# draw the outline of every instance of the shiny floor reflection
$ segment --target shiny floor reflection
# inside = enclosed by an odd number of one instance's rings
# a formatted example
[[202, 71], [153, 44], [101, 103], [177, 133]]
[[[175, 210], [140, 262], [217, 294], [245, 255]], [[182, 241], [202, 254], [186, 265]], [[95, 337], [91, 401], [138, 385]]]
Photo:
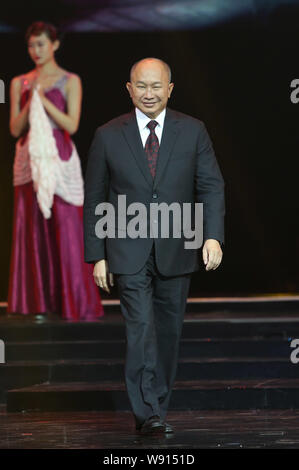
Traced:
[[127, 449], [167, 448], [172, 449], [197, 448], [299, 448], [299, 410], [278, 410], [196, 411], [170, 411], [167, 417], [167, 422], [174, 426], [175, 434], [156, 436], [143, 436], [136, 434], [132, 414], [128, 412], [99, 411], [95, 412], [37, 412], [7, 413], [4, 405], [0, 409], [0, 448], [5, 449]]

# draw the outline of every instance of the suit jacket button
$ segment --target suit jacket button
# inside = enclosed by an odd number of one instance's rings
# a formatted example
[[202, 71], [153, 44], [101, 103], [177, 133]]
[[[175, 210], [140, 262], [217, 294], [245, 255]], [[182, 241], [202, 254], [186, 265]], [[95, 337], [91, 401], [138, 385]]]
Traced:
[[157, 193], [155, 193], [151, 196], [155, 199], [158, 197]]

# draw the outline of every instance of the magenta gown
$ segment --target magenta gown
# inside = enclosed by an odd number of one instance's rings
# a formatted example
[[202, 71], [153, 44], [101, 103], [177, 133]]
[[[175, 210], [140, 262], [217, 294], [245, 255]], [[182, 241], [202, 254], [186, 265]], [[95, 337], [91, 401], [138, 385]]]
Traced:
[[[7, 313], [36, 314], [55, 313], [67, 320], [92, 320], [104, 315], [99, 289], [94, 282], [93, 275], [93, 266], [84, 262], [83, 241], [83, 208], [68, 203], [58, 196], [54, 195], [52, 214], [48, 220], [44, 218], [38, 204], [32, 181], [26, 184], [14, 186], [13, 236], [11, 253]], [[58, 127], [48, 114], [61, 160], [69, 160], [72, 150], [70, 136], [66, 131]], [[65, 74], [52, 87], [45, 90], [45, 95], [62, 111], [66, 111], [66, 103], [64, 86], [69, 74]], [[29, 91], [26, 79], [22, 75], [21, 109], [25, 104], [28, 98]], [[27, 136], [27, 132], [22, 138], [24, 143]]]

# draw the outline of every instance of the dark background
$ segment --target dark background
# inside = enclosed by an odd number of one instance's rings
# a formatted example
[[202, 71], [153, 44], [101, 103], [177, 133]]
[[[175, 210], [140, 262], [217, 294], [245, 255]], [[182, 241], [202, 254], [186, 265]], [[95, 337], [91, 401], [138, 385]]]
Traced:
[[[110, 119], [131, 109], [131, 102], [125, 87], [130, 67], [135, 61], [148, 56], [158, 57], [168, 62], [172, 70], [175, 87], [168, 106], [194, 116], [204, 121], [212, 139], [220, 167], [226, 183], [226, 237], [222, 265], [215, 271], [205, 272], [203, 264], [199, 272], [193, 274], [190, 296], [247, 295], [262, 293], [299, 293], [299, 279], [298, 189], [299, 183], [299, 106], [290, 102], [291, 81], [299, 76], [298, 50], [299, 28], [299, 10], [297, 2], [275, 2], [276, 9], [260, 8], [200, 27], [192, 26], [189, 30], [179, 29], [142, 30], [105, 32], [97, 31], [82, 32], [66, 31], [61, 47], [56, 56], [59, 66], [80, 75], [83, 83], [83, 104], [80, 127], [74, 138], [85, 171], [87, 153], [96, 127]], [[28, 10], [22, 24], [14, 25], [14, 32], [0, 34], [0, 77], [6, 84], [6, 103], [0, 105], [0, 188], [1, 240], [0, 301], [6, 301], [7, 294], [12, 228], [13, 201], [12, 172], [15, 140], [9, 135], [9, 86], [11, 78], [34, 68], [27, 53], [24, 37], [25, 28], [33, 21], [40, 19], [55, 22], [54, 11], [42, 16]], [[56, 10], [56, 25], [61, 17]], [[111, 297], [117, 297], [115, 289]]]

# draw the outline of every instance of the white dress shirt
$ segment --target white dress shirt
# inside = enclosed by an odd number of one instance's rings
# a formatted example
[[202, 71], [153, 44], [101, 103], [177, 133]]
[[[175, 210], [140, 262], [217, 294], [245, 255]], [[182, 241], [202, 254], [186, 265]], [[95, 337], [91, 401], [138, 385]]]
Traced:
[[136, 107], [135, 109], [137, 122], [140, 133], [141, 139], [142, 139], [143, 147], [144, 147], [147, 139], [150, 133], [150, 129], [146, 126], [151, 120], [155, 120], [158, 124], [155, 128], [155, 133], [158, 138], [159, 142], [159, 146], [161, 143], [161, 141], [164, 123], [166, 112], [166, 108], [154, 119], [152, 119], [147, 116], [141, 111]]

